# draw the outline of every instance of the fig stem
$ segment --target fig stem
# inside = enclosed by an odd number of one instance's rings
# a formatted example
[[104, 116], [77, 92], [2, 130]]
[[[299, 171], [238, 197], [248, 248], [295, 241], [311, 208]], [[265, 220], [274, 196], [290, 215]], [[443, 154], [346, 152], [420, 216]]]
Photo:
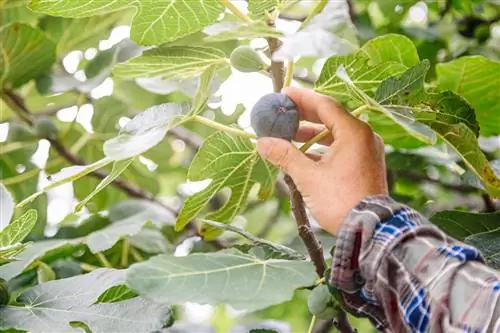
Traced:
[[283, 85], [283, 87], [289, 87], [291, 84], [293, 78], [294, 66], [294, 61], [292, 60], [288, 60], [287, 63], [286, 68], [285, 79]]
[[317, 321], [317, 317], [313, 315], [311, 319], [310, 325], [308, 329], [307, 333], [313, 333], [314, 329], [315, 326]]
[[252, 23], [253, 21], [250, 17], [242, 12], [229, 0], [220, 0], [221, 3], [230, 11], [236, 16], [245, 21], [249, 23]]
[[[300, 147], [299, 150], [303, 152], [305, 152], [314, 144], [320, 141], [325, 138], [332, 133], [327, 129], [325, 129], [319, 133]], [[357, 118], [363, 114], [370, 106], [368, 105], [364, 105], [360, 107], [359, 107], [351, 112], [352, 115]]]
[[218, 130], [237, 135], [243, 137], [251, 139], [252, 138], [258, 138], [255, 134], [247, 132], [243, 130], [225, 125], [221, 124], [217, 122], [201, 116], [196, 115], [191, 118], [192, 119], [197, 122]]

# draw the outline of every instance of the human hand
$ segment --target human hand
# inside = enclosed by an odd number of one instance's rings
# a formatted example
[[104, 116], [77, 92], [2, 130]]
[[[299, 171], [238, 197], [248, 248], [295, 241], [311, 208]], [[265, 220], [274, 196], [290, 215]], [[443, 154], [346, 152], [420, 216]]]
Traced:
[[383, 140], [374, 133], [369, 125], [362, 121], [355, 118], [331, 98], [306, 89], [296, 88], [285, 88], [282, 92], [290, 97], [297, 105], [301, 120], [308, 120], [311, 124], [301, 125], [295, 137], [297, 142], [306, 142], [322, 131], [325, 127], [330, 130], [331, 135], [323, 139], [319, 143], [330, 147], [324, 155], [306, 154], [302, 153], [288, 141], [275, 138], [260, 138], [257, 142], [257, 147], [259, 154], [291, 177], [304, 198], [304, 202], [314, 217], [324, 229], [334, 235], [338, 233], [343, 221], [351, 209], [364, 198], [371, 195], [388, 194]]

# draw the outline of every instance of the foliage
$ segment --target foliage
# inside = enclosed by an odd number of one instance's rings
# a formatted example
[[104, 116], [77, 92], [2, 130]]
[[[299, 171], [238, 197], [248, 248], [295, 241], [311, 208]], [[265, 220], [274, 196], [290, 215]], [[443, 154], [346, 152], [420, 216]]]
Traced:
[[[287, 84], [302, 85], [337, 99], [354, 115], [368, 122], [385, 141], [391, 196], [418, 209], [451, 236], [481, 249], [488, 264], [499, 269], [500, 223], [497, 198], [500, 194], [500, 77], [500, 7], [497, 1], [333, 1], [251, 0], [159, 1], [0, 0], [0, 304], [0, 332], [86, 331], [90, 332], [189, 331], [266, 332], [326, 332], [333, 328], [331, 318], [343, 310], [315, 272], [315, 258], [308, 257], [291, 214], [289, 192], [278, 170], [260, 158], [255, 148], [255, 135], [249, 128], [249, 113], [258, 98]], [[209, 304], [216, 313], [200, 327], [192, 325], [193, 303]], [[327, 258], [333, 238], [315, 229]], [[350, 317], [351, 325], [364, 332], [372, 329], [368, 320]]]

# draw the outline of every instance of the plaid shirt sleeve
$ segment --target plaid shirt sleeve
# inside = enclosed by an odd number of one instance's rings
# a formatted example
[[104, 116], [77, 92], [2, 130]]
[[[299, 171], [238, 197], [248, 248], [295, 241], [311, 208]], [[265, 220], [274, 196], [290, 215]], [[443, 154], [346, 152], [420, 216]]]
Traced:
[[387, 196], [372, 196], [362, 201], [351, 211], [339, 233], [335, 247], [329, 284], [334, 290], [339, 291], [345, 308], [357, 316], [368, 316], [380, 331], [392, 332], [500, 332], [500, 273], [486, 266], [478, 250], [451, 238], [411, 208], [397, 203]]

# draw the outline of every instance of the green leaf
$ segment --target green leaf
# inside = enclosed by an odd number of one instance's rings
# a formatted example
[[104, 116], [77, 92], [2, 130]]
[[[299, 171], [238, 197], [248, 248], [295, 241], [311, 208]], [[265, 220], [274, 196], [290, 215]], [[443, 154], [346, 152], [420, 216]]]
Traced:
[[481, 126], [481, 134], [487, 136], [500, 135], [500, 105], [498, 102], [498, 96], [500, 89], [500, 78], [498, 74], [500, 71], [500, 62], [494, 61], [481, 56], [471, 56], [469, 57], [463, 57], [448, 63], [438, 64], [436, 67], [438, 87], [442, 89], [448, 89], [466, 98], [472, 105], [476, 112], [476, 116]]
[[329, 95], [343, 101], [352, 100], [352, 95], [346, 85], [337, 75], [337, 70], [341, 65], [345, 67], [351, 79], [355, 85], [365, 92], [373, 94], [374, 90], [387, 78], [393, 75], [401, 73], [405, 71], [406, 67], [402, 64], [395, 62], [386, 62], [375, 65], [370, 65], [370, 58], [364, 52], [360, 51], [351, 55], [330, 57], [325, 63], [318, 79], [315, 84], [315, 90], [321, 93]]
[[165, 80], [176, 78], [181, 79], [189, 79], [204, 72], [212, 66], [222, 67], [228, 65], [229, 61], [223, 51], [210, 47], [188, 46], [164, 46], [146, 51], [140, 56], [131, 59], [126, 62], [116, 65], [113, 71], [114, 76], [126, 79], [132, 79], [140, 77], [160, 77]]
[[47, 332], [47, 328], [55, 332], [82, 332], [71, 324], [76, 322], [85, 324], [93, 333], [118, 331], [123, 332], [148, 332], [160, 330], [171, 315], [170, 306], [157, 304], [143, 298], [138, 297], [115, 303], [102, 303], [94, 304], [100, 295], [110, 288], [124, 283], [124, 271], [103, 269], [98, 269], [88, 274], [49, 282], [38, 285], [21, 294], [18, 299], [19, 305], [10, 305], [0, 308], [0, 329], [16, 328], [36, 333]]
[[4, 229], [9, 223], [13, 215], [14, 211], [14, 206], [15, 204], [11, 194], [5, 187], [3, 184], [0, 184], [0, 231]]
[[22, 22], [28, 24], [35, 24], [38, 18], [38, 15], [25, 7], [25, 0], [18, 1], [14, 0], [8, 0], [8, 4], [5, 0], [0, 3], [0, 27], [15, 22]]
[[123, 237], [135, 235], [143, 228], [145, 224], [149, 222], [160, 228], [164, 225], [169, 225], [173, 224], [175, 218], [172, 211], [170, 211], [156, 203], [140, 200], [126, 200], [112, 207], [109, 212], [112, 223], [108, 226], [94, 232], [86, 236], [86, 243], [92, 253], [102, 252], [110, 248]]
[[55, 273], [50, 266], [41, 261], [40, 260], [37, 264], [37, 276], [38, 282], [39, 284], [54, 280], [56, 279], [56, 275]]
[[[211, 183], [204, 189], [186, 199], [178, 217], [175, 230], [182, 230], [192, 219], [196, 217], [215, 194], [227, 186], [231, 191], [231, 196], [223, 207], [214, 212], [207, 214], [206, 218], [225, 223], [229, 222], [244, 206], [250, 190], [255, 184], [260, 183], [259, 198], [264, 199], [273, 192], [277, 170], [260, 158], [253, 144], [247, 139], [233, 136], [223, 132], [217, 132], [207, 138], [200, 148], [190, 166], [188, 173], [188, 179], [192, 181], [211, 179]], [[201, 232], [208, 238], [216, 235], [221, 231], [208, 227]]]
[[38, 29], [22, 23], [13, 23], [0, 28], [0, 86], [16, 88], [24, 84], [50, 68], [56, 59], [55, 48], [55, 44], [45, 36], [43, 32]]
[[494, 213], [475, 213], [463, 211], [456, 211], [453, 210], [449, 211], [443, 211], [437, 213], [430, 218], [431, 222], [436, 225], [448, 234], [458, 240], [463, 241], [467, 237], [476, 234], [491, 231], [500, 228], [500, 212]]
[[363, 45], [362, 49], [369, 57], [372, 65], [377, 65], [386, 62], [396, 62], [404, 65], [407, 67], [412, 67], [417, 65], [420, 62], [417, 50], [413, 42], [406, 36], [395, 34], [388, 34], [372, 39]]
[[149, 228], [145, 227], [136, 234], [130, 237], [129, 236], [130, 243], [133, 247], [137, 248], [144, 252], [155, 254], [160, 253], [169, 253], [173, 252], [174, 248], [169, 242], [166, 238], [161, 232], [161, 231], [155, 228]]
[[13, 221], [4, 228], [0, 233], [0, 247], [3, 247], [19, 243], [24, 240], [25, 237], [29, 235], [29, 234], [36, 224], [37, 218], [37, 210], [31, 209], [25, 213], [21, 216]]
[[225, 8], [216, 0], [192, 1], [182, 1], [178, 0], [162, 1], [137, 0], [133, 2], [100, 0], [80, 3], [76, 6], [73, 0], [63, 0], [55, 2], [50, 0], [31, 0], [29, 7], [36, 12], [58, 16], [78, 18], [104, 14], [129, 8], [135, 8], [136, 14], [132, 22], [131, 38], [142, 45], [159, 45], [182, 37], [201, 30], [216, 20]]
[[[237, 252], [217, 252], [219, 253], [196, 254], [184, 257], [176, 257], [165, 255], [156, 256], [146, 262], [132, 265], [127, 274], [127, 283], [140, 294], [162, 303], [177, 304], [187, 302], [192, 302], [214, 304], [228, 304], [238, 309], [255, 310], [281, 303], [292, 298], [295, 289], [313, 284], [316, 278], [312, 264], [304, 261], [293, 261], [273, 259], [267, 260], [261, 260], [251, 256]], [[238, 293], [233, 292], [238, 289]]]
[[100, 40], [106, 39], [114, 25], [124, 16], [120, 13], [104, 15], [80, 19], [73, 19], [50, 16], [46, 16], [41, 19], [39, 25], [42, 30], [57, 44], [57, 54], [60, 58], [67, 53], [74, 50], [84, 50], [91, 47], [97, 47]]
[[271, 242], [260, 238], [240, 228], [230, 225], [208, 220], [203, 220], [203, 222], [217, 228], [224, 230], [233, 232], [238, 234], [244, 237], [249, 240], [255, 245], [262, 247], [266, 251], [268, 256], [275, 259], [296, 260], [304, 260], [305, 258], [303, 255], [290, 248], [280, 244]]
[[15, 244], [2, 247], [0, 247], [0, 265], [11, 262], [15, 260], [16, 260], [17, 255], [26, 249], [30, 244], [30, 243], [19, 243]]
[[498, 255], [500, 252], [500, 228], [494, 229], [496, 230], [476, 234], [466, 237], [464, 241], [465, 243], [475, 247], [480, 250], [487, 264], [495, 269], [500, 269], [500, 260]]
[[388, 104], [392, 103], [396, 104], [400, 104], [397, 97], [402, 94], [408, 95], [413, 92], [423, 89], [424, 85], [425, 77], [430, 67], [430, 62], [427, 60], [423, 60], [422, 62], [404, 72], [399, 79], [398, 77], [392, 76], [384, 80], [377, 89], [375, 95], [375, 99], [382, 104]]
[[361, 89], [355, 85], [355, 84], [350, 78], [346, 70], [343, 66], [340, 66], [336, 75], [345, 82], [346, 86], [350, 89], [353, 96], [357, 96], [358, 99], [366, 104], [370, 110], [382, 113], [382, 114], [409, 133], [409, 134], [423, 142], [430, 144], [434, 144], [436, 141], [436, 135], [427, 125], [417, 122], [413, 115], [407, 113], [405, 108], [385, 106], [378, 103]]
[[103, 293], [99, 297], [95, 303], [114, 303], [132, 298], [138, 296], [134, 291], [124, 284], [120, 284], [112, 287], [108, 289]]
[[248, 3], [248, 10], [252, 16], [259, 17], [260, 17], [264, 16], [266, 12], [270, 13], [276, 9], [277, 8], [281, 8], [290, 0], [249, 0]]
[[431, 125], [432, 129], [438, 133], [440, 137], [450, 145], [462, 159], [468, 167], [483, 183], [486, 190], [495, 196], [500, 196], [500, 179], [491, 166], [479, 146], [476, 136], [469, 127], [462, 123], [456, 124], [446, 124], [438, 122], [433, 122]]
[[173, 122], [177, 117], [183, 114], [184, 107], [182, 105], [173, 103], [167, 103], [154, 106], [137, 115], [129, 122], [125, 126], [119, 135], [106, 141], [103, 146], [105, 155], [112, 160], [124, 160], [141, 154], [145, 152], [162, 141]]
[[196, 94], [194, 97], [193, 102], [191, 109], [186, 116], [187, 117], [198, 115], [204, 111], [207, 103], [212, 92], [212, 87], [213, 81], [217, 71], [217, 66], [212, 66], [205, 71], [200, 77], [200, 78]]
[[[238, 39], [249, 39], [269, 37], [275, 38], [279, 38], [283, 36], [283, 34], [274, 28], [269, 26], [263, 21], [255, 21], [251, 23], [231, 22], [223, 23], [219, 23], [217, 28], [219, 28], [216, 34], [212, 34], [204, 38], [204, 42], [219, 42]], [[218, 26], [223, 26], [222, 29]]]
[[114, 161], [112, 170], [97, 186], [92, 193], [91, 193], [84, 199], [79, 202], [75, 207], [74, 211], [79, 211], [98, 193], [110, 184], [124, 172], [129, 166], [133, 161], [133, 159], [124, 160], [115, 162]]
[[73, 240], [49, 240], [39, 241], [26, 248], [24, 251], [17, 256], [16, 261], [0, 266], [0, 277], [6, 280], [10, 280], [21, 273], [26, 269], [33, 268], [36, 260], [40, 259], [46, 255], [49, 255], [54, 253], [58, 254], [66, 252], [72, 253], [77, 245], [81, 243], [81, 239], [75, 239]]

